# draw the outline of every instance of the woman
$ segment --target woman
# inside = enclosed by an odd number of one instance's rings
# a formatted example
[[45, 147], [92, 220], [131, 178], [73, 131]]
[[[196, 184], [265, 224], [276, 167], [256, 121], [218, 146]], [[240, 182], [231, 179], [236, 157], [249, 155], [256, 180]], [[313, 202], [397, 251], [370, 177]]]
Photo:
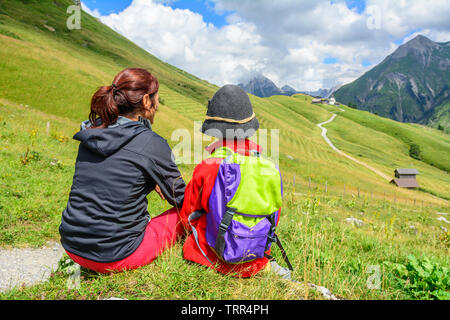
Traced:
[[[91, 102], [91, 112], [88, 120], [82, 123], [81, 130], [74, 137], [80, 144], [72, 187], [67, 207], [63, 212], [60, 228], [61, 243], [73, 261], [84, 267], [101, 273], [134, 269], [150, 263], [169, 246], [175, 242], [184, 232], [178, 213], [183, 204], [185, 184], [177, 167], [172, 158], [172, 152], [166, 141], [151, 129], [159, 103], [159, 82], [147, 70], [134, 68], [124, 70], [115, 77], [111, 86], [101, 87], [94, 95]], [[174, 207], [156, 218], [151, 219], [147, 211], [147, 195], [154, 190]]]
[[[262, 150], [260, 146], [248, 139], [259, 129], [259, 123], [255, 115], [249, 98], [245, 91], [235, 85], [226, 85], [215, 94], [208, 106], [207, 116], [202, 128], [203, 133], [220, 139], [206, 148], [212, 154], [210, 158], [202, 162], [195, 168], [192, 179], [186, 188], [184, 204], [180, 213], [183, 222], [187, 229], [192, 229], [193, 233], [187, 238], [183, 248], [185, 259], [204, 265], [224, 274], [229, 274], [236, 277], [250, 277], [263, 270], [269, 261], [266, 257], [258, 258], [252, 261], [238, 264], [230, 264], [220, 259], [213, 248], [208, 245], [206, 234], [207, 226], [207, 219], [211, 206], [210, 201], [218, 174], [220, 165], [224, 158], [214, 152], [224, 147], [230, 148], [234, 152], [245, 156], [249, 156], [256, 152], [261, 154]], [[204, 212], [207, 214], [195, 215], [199, 212]], [[270, 249], [265, 253], [270, 255]]]

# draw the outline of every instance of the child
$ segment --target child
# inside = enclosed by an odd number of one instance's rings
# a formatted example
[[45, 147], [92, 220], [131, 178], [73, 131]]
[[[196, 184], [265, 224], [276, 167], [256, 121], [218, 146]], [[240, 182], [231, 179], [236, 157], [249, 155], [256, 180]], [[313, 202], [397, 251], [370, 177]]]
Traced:
[[[253, 276], [265, 267], [268, 262], [267, 257], [270, 251], [263, 241], [261, 256], [249, 261], [241, 261], [237, 263], [228, 263], [217, 254], [217, 242], [215, 248], [211, 246], [211, 240], [208, 244], [207, 234], [208, 216], [212, 214], [209, 208], [217, 206], [209, 201], [216, 201], [211, 195], [215, 190], [215, 185], [221, 163], [224, 159], [223, 153], [229, 148], [231, 153], [236, 153], [246, 158], [262, 152], [261, 147], [248, 139], [259, 129], [259, 123], [255, 115], [249, 98], [245, 91], [234, 85], [226, 85], [215, 94], [208, 106], [207, 116], [202, 127], [203, 133], [220, 139], [208, 147], [207, 151], [212, 154], [211, 158], [204, 161], [195, 168], [192, 179], [186, 188], [184, 203], [180, 214], [185, 227], [192, 230], [192, 234], [186, 240], [183, 249], [185, 259], [207, 266], [221, 273], [244, 278]], [[274, 230], [278, 221], [281, 204], [281, 177], [274, 165], [275, 172], [275, 180], [278, 179], [278, 189], [275, 193], [279, 199], [272, 208], [276, 208], [270, 216], [273, 220], [271, 229], [269, 222], [265, 221], [268, 225], [267, 230]], [[222, 250], [218, 250], [223, 252], [224, 242], [222, 234]], [[229, 220], [225, 230], [231, 225]]]

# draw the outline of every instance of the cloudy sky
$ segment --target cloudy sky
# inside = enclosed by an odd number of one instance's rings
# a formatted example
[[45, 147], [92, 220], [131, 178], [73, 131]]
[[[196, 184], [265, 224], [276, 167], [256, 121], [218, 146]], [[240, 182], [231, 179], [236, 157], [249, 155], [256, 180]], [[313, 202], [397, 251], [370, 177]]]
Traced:
[[399, 46], [420, 33], [437, 42], [450, 42], [450, 0], [233, 0], [83, 0], [84, 10], [97, 17], [104, 23], [161, 59], [184, 70], [219, 86], [229, 83], [236, 84], [255, 72], [263, 73], [281, 87], [288, 84], [299, 90], [316, 90], [350, 82], [379, 63]]

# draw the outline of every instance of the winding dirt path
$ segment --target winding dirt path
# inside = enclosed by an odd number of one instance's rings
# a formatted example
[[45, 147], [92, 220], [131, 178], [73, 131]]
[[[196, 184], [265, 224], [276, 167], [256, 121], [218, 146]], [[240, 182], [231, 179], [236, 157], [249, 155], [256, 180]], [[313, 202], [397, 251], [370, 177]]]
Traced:
[[[384, 179], [390, 181], [392, 180], [392, 178], [375, 168], [345, 153], [337, 148], [330, 140], [327, 136], [327, 129], [323, 127], [325, 125], [330, 123], [334, 121], [338, 114], [331, 112], [334, 115], [327, 121], [316, 125], [322, 130], [322, 136], [327, 143], [334, 151], [343, 156], [367, 168], [375, 173]], [[342, 113], [346, 111], [340, 108], [339, 109]]]

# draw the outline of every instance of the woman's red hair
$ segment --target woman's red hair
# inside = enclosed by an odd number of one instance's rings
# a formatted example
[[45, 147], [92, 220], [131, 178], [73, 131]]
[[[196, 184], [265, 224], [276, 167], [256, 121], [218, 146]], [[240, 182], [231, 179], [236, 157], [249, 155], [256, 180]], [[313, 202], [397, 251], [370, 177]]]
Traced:
[[157, 79], [145, 69], [137, 68], [129, 68], [120, 72], [114, 79], [112, 85], [100, 87], [97, 92], [93, 95], [91, 102], [91, 111], [89, 117], [92, 128], [105, 128], [115, 123], [120, 115], [131, 115], [135, 114], [142, 109], [142, 102], [144, 95], [148, 94], [153, 105], [157, 104], [156, 95], [159, 89], [159, 83]]

